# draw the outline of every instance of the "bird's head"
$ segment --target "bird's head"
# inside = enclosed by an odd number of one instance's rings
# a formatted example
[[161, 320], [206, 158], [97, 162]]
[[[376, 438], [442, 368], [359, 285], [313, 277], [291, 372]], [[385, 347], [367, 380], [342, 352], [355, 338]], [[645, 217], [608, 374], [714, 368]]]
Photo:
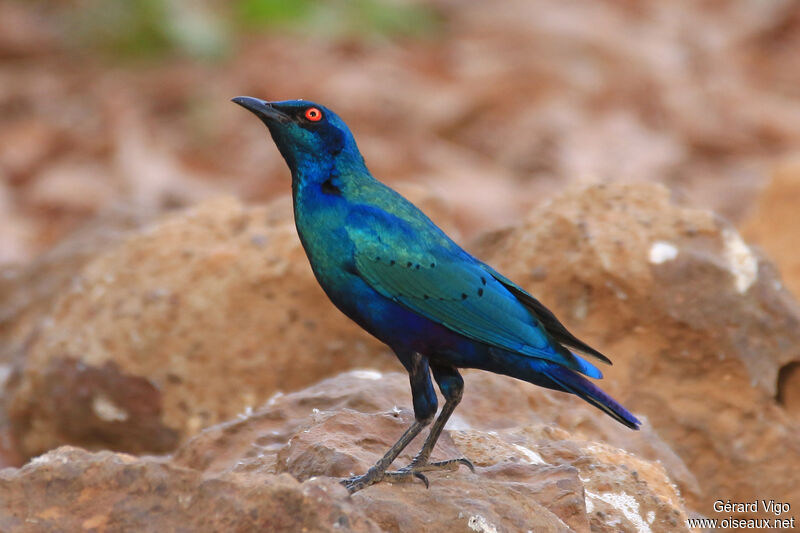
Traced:
[[251, 97], [240, 96], [232, 99], [234, 102], [254, 113], [268, 128], [275, 143], [294, 175], [323, 170], [337, 162], [363, 165], [363, 160], [347, 125], [334, 113], [321, 105], [305, 100], [294, 100], [271, 102]]

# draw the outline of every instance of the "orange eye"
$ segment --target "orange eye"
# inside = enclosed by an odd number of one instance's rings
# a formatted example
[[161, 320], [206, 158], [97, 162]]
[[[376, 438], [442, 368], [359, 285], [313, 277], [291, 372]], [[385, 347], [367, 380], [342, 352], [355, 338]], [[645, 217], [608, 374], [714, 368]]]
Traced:
[[310, 107], [305, 112], [305, 118], [310, 121], [315, 122], [319, 121], [322, 117], [322, 113], [319, 109], [315, 107]]

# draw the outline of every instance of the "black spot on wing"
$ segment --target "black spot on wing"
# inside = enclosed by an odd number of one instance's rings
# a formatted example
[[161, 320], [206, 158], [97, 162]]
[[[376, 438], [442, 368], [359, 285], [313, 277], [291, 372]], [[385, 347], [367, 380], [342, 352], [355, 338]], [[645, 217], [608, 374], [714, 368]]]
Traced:
[[514, 286], [503, 282], [503, 280], [495, 278], [519, 300], [540, 322], [548, 334], [557, 341], [562, 344], [592, 356], [610, 365], [611, 361], [604, 355], [574, 336], [557, 318], [553, 313], [538, 300], [529, 294]]

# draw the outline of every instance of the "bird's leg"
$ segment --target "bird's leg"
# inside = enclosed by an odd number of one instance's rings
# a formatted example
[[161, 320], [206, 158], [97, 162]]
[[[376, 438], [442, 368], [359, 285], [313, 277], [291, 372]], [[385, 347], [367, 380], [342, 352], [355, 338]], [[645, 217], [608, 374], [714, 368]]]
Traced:
[[[351, 494], [384, 479], [388, 467], [406, 447], [434, 417], [437, 409], [437, 402], [436, 395], [431, 382], [428, 359], [417, 353], [409, 354], [408, 358], [401, 356], [406, 354], [397, 353], [409, 372], [415, 415], [415, 421], [381, 459], [363, 475], [344, 479], [341, 482]], [[419, 477], [427, 484], [427, 480], [420, 473]]]
[[403, 450], [420, 432], [430, 421], [423, 421], [415, 420], [413, 424], [409, 427], [396, 443], [390, 448], [384, 456], [363, 475], [344, 479], [341, 482], [351, 494], [366, 487], [383, 480], [389, 466]]
[[421, 479], [428, 487], [428, 482], [422, 472], [457, 469], [459, 465], [464, 465], [474, 472], [474, 465], [465, 457], [430, 463], [429, 459], [445, 425], [459, 403], [463, 395], [463, 380], [455, 368], [449, 367], [431, 366], [434, 376], [446, 401], [439, 416], [434, 423], [421, 449], [409, 465], [395, 472], [386, 472], [384, 476], [387, 480], [398, 481], [416, 478]]

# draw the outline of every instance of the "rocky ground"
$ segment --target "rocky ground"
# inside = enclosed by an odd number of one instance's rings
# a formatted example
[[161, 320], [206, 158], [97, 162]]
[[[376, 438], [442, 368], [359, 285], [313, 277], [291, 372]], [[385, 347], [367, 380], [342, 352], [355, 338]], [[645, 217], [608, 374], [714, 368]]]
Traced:
[[[115, 64], [66, 42], [61, 32], [64, 3], [0, 2], [0, 469], [0, 531], [568, 531], [685, 532], [687, 516], [728, 517], [713, 513], [712, 502], [775, 499], [800, 509], [800, 491], [792, 475], [800, 466], [800, 250], [795, 243], [800, 222], [800, 63], [793, 60], [800, 41], [800, 11], [796, 2], [509, 1], [501, 11], [484, 2], [430, 2], [441, 22], [438, 35], [421, 39], [318, 38], [281, 32], [241, 37], [227, 61], [212, 63], [176, 56], [153, 62]], [[227, 101], [239, 93], [272, 98], [303, 96], [330, 104], [351, 123], [372, 171], [397, 187], [472, 252], [534, 293], [575, 332], [614, 360], [601, 385], [645, 422], [633, 433], [577, 399], [498, 376], [467, 371], [465, 398], [444, 433], [434, 457], [468, 456], [477, 467], [430, 476], [430, 490], [418, 483], [380, 484], [349, 497], [335, 480], [367, 469], [411, 422], [408, 382], [393, 354], [338, 313], [316, 285], [293, 228], [285, 167], [260, 126]], [[407, 462], [421, 442], [414, 442], [397, 463]]]
[[[469, 248], [538, 295], [580, 335], [614, 357], [603, 386], [644, 420], [644, 430], [633, 433], [577, 399], [481, 372], [468, 373], [465, 397], [436, 452], [440, 458], [466, 455], [479, 467], [432, 477], [431, 490], [412, 484], [375, 486], [350, 498], [334, 479], [365, 470], [388, 447], [410, 421], [407, 381], [393, 358], [326, 303], [303, 257], [283, 198], [265, 206], [245, 207], [233, 199], [215, 200], [87, 244], [86, 236], [35, 263], [41, 274], [3, 282], [4, 302], [16, 302], [4, 342], [14, 347], [5, 366], [3, 460], [15, 467], [2, 471], [3, 493], [10, 495], [0, 507], [0, 530], [27, 531], [94, 528], [98, 531], [137, 529], [148, 520], [162, 531], [178, 531], [188, 523], [201, 530], [302, 529], [476, 531], [683, 531], [689, 514], [707, 514], [715, 498], [750, 501], [768, 494], [792, 502], [800, 496], [787, 472], [797, 467], [800, 424], [793, 384], [800, 355], [800, 308], [777, 276], [774, 267], [743, 241], [735, 229], [711, 212], [677, 205], [663, 186], [641, 184], [574, 187], [529, 213], [519, 225], [479, 237]], [[408, 193], [446, 225], [450, 217], [431, 196], [415, 188]], [[37, 297], [42, 283], [53, 289], [51, 298]]]
[[[408, 392], [405, 374], [361, 370], [345, 373], [298, 392], [276, 397], [263, 407], [206, 430], [179, 448], [170, 458], [139, 457], [106, 451], [90, 452], [66, 445], [39, 457], [20, 469], [0, 473], [0, 487], [7, 496], [0, 519], [3, 530], [61, 531], [68, 529], [102, 530], [213, 531], [528, 531], [683, 531], [686, 517], [681, 496], [660, 464], [644, 460], [616, 447], [591, 441], [564, 428], [535, 423], [527, 412], [509, 413], [519, 421], [509, 428], [491, 421], [492, 413], [472, 408], [476, 402], [468, 402], [460, 414], [458, 428], [447, 432], [434, 457], [469, 455], [476, 465], [476, 472], [462, 471], [432, 476], [430, 490], [419, 483], [376, 486], [350, 497], [334, 478], [365, 471], [413, 419], [411, 412], [395, 405]], [[502, 397], [509, 385], [498, 377], [474, 374], [467, 379], [471, 391]], [[507, 395], [508, 406], [524, 404], [529, 397], [521, 387]], [[412, 456], [407, 452], [399, 460], [409, 462]], [[590, 417], [588, 408], [576, 408]]]

